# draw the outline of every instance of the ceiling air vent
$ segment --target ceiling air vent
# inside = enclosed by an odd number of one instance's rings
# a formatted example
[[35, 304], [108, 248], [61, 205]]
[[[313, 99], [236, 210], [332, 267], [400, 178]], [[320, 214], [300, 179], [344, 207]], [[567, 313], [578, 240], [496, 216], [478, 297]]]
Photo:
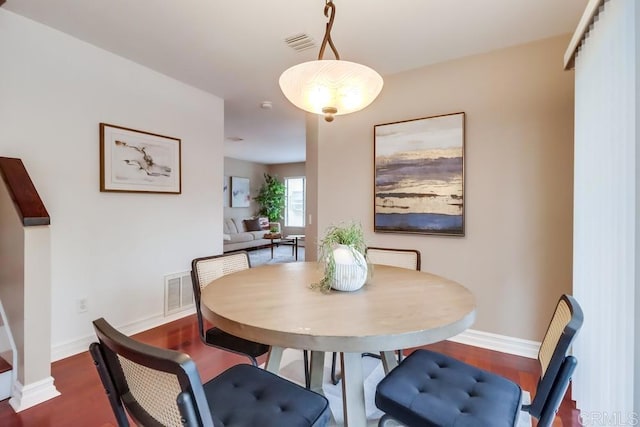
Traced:
[[306, 34], [301, 33], [293, 36], [288, 37], [285, 39], [285, 43], [294, 50], [299, 52], [315, 47], [315, 42], [311, 37]]

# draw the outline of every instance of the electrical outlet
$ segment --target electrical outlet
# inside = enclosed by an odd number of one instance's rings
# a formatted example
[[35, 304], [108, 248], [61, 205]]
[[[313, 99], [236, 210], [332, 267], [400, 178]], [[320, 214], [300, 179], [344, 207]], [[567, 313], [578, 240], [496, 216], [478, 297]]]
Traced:
[[81, 298], [76, 301], [77, 313], [86, 313], [88, 310], [88, 300], [85, 296], [85, 298]]

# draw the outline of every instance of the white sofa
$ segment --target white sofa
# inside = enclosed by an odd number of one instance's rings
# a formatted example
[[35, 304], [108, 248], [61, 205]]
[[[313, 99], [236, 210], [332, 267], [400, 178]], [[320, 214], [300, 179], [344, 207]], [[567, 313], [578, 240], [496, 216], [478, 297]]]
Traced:
[[224, 239], [223, 244], [223, 251], [228, 252], [240, 250], [256, 248], [262, 246], [271, 245], [271, 239], [265, 239], [264, 235], [271, 232], [270, 230], [278, 230], [273, 233], [280, 233], [280, 223], [276, 222], [269, 222], [269, 228], [258, 230], [260, 231], [248, 231], [243, 218], [229, 218], [224, 219], [223, 234]]

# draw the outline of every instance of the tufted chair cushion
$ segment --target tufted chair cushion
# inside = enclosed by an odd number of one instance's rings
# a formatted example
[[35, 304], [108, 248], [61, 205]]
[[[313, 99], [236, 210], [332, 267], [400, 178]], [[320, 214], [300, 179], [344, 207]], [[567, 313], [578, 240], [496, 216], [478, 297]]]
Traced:
[[416, 350], [378, 384], [375, 398], [376, 406], [395, 419], [409, 426], [502, 427], [510, 427], [515, 425], [520, 411], [522, 392], [518, 385], [504, 378], [466, 364], [444, 355], [426, 350]]
[[313, 393], [293, 383], [283, 381], [275, 375], [267, 371], [260, 370], [261, 377], [259, 382], [255, 380], [257, 367], [240, 364], [232, 367], [204, 385], [205, 392], [213, 415], [215, 427], [236, 426], [286, 427], [307, 426], [325, 426], [329, 422], [330, 414], [327, 400], [323, 396]]

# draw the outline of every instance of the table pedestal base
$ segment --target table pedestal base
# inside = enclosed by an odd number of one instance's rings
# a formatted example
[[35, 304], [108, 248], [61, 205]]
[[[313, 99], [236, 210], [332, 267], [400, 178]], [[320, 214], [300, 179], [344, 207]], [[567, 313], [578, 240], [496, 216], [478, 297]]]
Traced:
[[[361, 352], [355, 353], [340, 353], [340, 361], [342, 377], [342, 390], [344, 425], [350, 427], [366, 427], [367, 423], [365, 401], [364, 383]], [[310, 361], [310, 389], [318, 393], [322, 394], [325, 353], [320, 351], [312, 351]], [[279, 372], [284, 348], [272, 346], [265, 365], [266, 370], [278, 374]], [[394, 351], [380, 353], [385, 373], [387, 373], [398, 365]]]

